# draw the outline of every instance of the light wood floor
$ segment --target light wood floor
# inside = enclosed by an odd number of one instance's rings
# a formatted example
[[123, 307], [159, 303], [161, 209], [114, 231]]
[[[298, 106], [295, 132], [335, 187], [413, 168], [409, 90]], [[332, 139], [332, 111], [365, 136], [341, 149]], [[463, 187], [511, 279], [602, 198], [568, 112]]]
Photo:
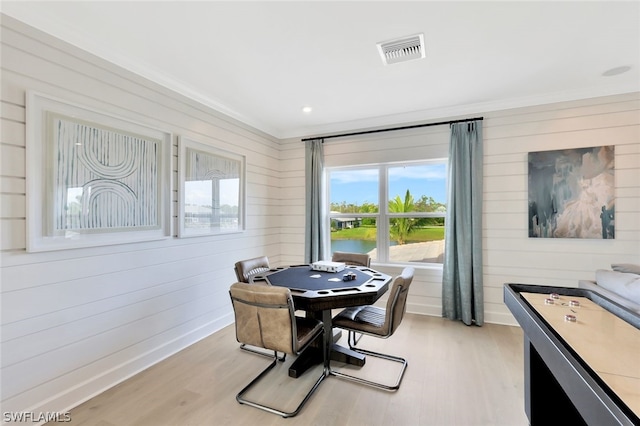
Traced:
[[[335, 425], [457, 425], [506, 425], [511, 426], [528, 425], [523, 406], [523, 363], [522, 332], [520, 328], [487, 324], [481, 327], [468, 327], [461, 323], [440, 318], [408, 314], [395, 334], [387, 340], [365, 337], [358, 343], [363, 347], [405, 357], [409, 364], [400, 389], [393, 394], [331, 376], [325, 379], [298, 416], [286, 419], [236, 402], [234, 395], [270, 363], [269, 359], [240, 350], [231, 325], [70, 411], [73, 425], [123, 426], [128, 425]], [[252, 396], [270, 399], [287, 409], [300, 394], [300, 389], [314, 379], [320, 370], [311, 370], [299, 379], [288, 379], [286, 369], [292, 357], [288, 356], [288, 362], [273, 370]], [[396, 371], [386, 362], [369, 357], [366, 364], [358, 373], [374, 379], [376, 375], [392, 375]]]

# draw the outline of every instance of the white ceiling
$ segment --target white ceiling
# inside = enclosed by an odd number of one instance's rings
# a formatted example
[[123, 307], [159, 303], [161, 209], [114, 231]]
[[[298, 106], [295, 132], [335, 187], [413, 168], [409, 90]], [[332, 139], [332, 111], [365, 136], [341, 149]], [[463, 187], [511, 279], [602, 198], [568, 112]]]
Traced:
[[[628, 92], [640, 91], [640, 1], [499, 2], [367, 1], [154, 2], [18, 2], [2, 1], [2, 12], [197, 100], [276, 137], [308, 136], [475, 114], [493, 110]], [[378, 54], [375, 43], [423, 32], [426, 49], [426, 59], [384, 66]], [[632, 67], [628, 72], [608, 77], [602, 75], [605, 71], [622, 66]], [[313, 112], [305, 115], [300, 108], [312, 105]]]

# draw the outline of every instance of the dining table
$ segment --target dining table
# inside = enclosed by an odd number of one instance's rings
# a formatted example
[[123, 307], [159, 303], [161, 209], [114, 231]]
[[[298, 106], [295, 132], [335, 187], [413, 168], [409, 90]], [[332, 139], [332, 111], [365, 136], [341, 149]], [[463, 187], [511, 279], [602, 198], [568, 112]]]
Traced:
[[349, 307], [374, 304], [388, 290], [392, 277], [368, 267], [346, 265], [344, 269], [338, 272], [315, 270], [311, 264], [274, 268], [254, 276], [249, 280], [254, 283], [266, 282], [270, 285], [290, 288], [295, 309], [305, 311], [305, 316], [319, 320], [323, 323], [324, 333], [323, 349], [316, 348], [300, 355], [289, 367], [289, 376], [296, 378], [302, 375], [309, 367], [324, 362], [327, 368], [330, 360], [361, 366], [365, 364], [365, 355], [335, 342], [332, 324], [332, 310]]

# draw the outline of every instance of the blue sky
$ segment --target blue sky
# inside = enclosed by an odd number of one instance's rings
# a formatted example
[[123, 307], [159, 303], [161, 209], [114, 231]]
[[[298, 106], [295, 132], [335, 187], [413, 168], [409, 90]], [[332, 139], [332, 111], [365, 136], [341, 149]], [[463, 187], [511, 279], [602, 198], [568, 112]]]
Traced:
[[[439, 202], [446, 203], [446, 164], [431, 164], [429, 165], [389, 167], [389, 199], [399, 195], [403, 198], [408, 188], [416, 201], [423, 195], [432, 197]], [[361, 205], [365, 202], [378, 204], [378, 168], [353, 170], [348, 171], [334, 170], [330, 172], [330, 202], [337, 203], [344, 201], [355, 204]]]
[[[211, 180], [195, 181], [185, 181], [185, 205], [191, 205], [210, 206], [214, 204]], [[223, 205], [238, 206], [239, 200], [239, 179], [221, 179], [219, 182], [220, 188], [219, 195], [220, 199], [218, 204]]]

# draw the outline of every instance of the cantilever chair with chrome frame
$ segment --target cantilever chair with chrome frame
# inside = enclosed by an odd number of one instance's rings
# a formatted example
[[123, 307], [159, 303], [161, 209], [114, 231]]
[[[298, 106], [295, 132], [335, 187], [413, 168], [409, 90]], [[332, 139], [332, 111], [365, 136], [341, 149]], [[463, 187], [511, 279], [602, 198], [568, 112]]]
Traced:
[[332, 262], [343, 262], [348, 265], [354, 265], [359, 266], [370, 267], [371, 260], [369, 255], [365, 253], [357, 253], [336, 251], [332, 255]]
[[234, 283], [229, 290], [234, 310], [236, 337], [239, 342], [273, 351], [273, 362], [237, 394], [236, 399], [239, 403], [249, 405], [285, 417], [291, 417], [296, 415], [328, 374], [327, 362], [325, 361], [322, 373], [294, 411], [288, 412], [247, 399], [243, 396], [270, 371], [274, 368], [278, 361], [277, 352], [300, 354], [313, 342], [319, 339], [323, 348], [323, 358], [327, 356], [323, 337], [324, 331], [322, 322], [318, 320], [296, 316], [290, 289], [283, 287], [258, 285], [243, 283]]
[[371, 305], [346, 308], [334, 317], [332, 323], [334, 327], [340, 328], [348, 331], [348, 342], [351, 349], [364, 354], [396, 362], [401, 364], [401, 370], [395, 383], [390, 385], [372, 381], [350, 375], [330, 369], [329, 374], [390, 391], [398, 390], [408, 364], [405, 358], [371, 351], [356, 347], [357, 342], [355, 338], [356, 332], [376, 337], [387, 338], [393, 334], [400, 324], [406, 311], [406, 302], [409, 289], [414, 273], [414, 268], [406, 267], [398, 277], [394, 278], [385, 309]]
[[[332, 255], [332, 262], [343, 262], [347, 265], [367, 267], [368, 268], [370, 267], [371, 259], [370, 254], [353, 252], [335, 251]], [[342, 333], [338, 331], [337, 333], [334, 333], [334, 339], [339, 339]], [[362, 336], [361, 334], [355, 341], [354, 346], [357, 342]], [[355, 340], [355, 334], [354, 337]]]
[[234, 269], [238, 282], [249, 283], [251, 276], [260, 273], [270, 270], [270, 264], [267, 256], [260, 256], [253, 258], [239, 261], [234, 264]]
[[[239, 261], [234, 264], [234, 270], [238, 282], [249, 283], [252, 276], [269, 270], [270, 266], [269, 261], [267, 256], [260, 256], [253, 258]], [[266, 352], [256, 349], [245, 344], [241, 344], [240, 349], [249, 352], [268, 357], [272, 356], [271, 352]], [[283, 361], [287, 358], [285, 353], [281, 359]]]

